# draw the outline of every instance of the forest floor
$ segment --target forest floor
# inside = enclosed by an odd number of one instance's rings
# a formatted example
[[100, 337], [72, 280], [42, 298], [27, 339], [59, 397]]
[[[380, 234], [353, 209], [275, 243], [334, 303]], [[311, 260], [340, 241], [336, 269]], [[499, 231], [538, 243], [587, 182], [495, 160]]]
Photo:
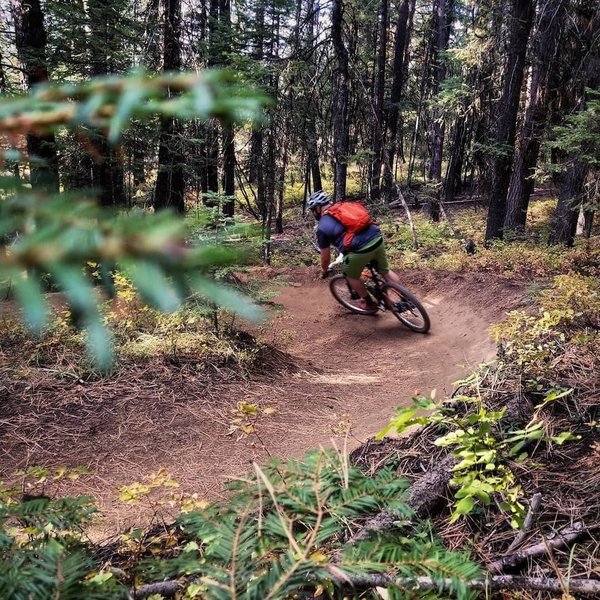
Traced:
[[52, 369], [38, 369], [35, 379], [25, 379], [5, 389], [0, 381], [0, 415], [2, 476], [36, 463], [47, 466], [87, 465], [93, 474], [65, 484], [67, 495], [85, 493], [96, 498], [102, 517], [95, 532], [100, 539], [133, 526], [145, 526], [158, 508], [152, 499], [133, 506], [119, 501], [117, 489], [164, 468], [180, 485], [180, 489], [210, 501], [225, 497], [225, 482], [248, 471], [252, 461], [265, 462], [269, 457], [292, 458], [321, 445], [356, 448], [388, 423], [396, 406], [408, 404], [412, 395], [437, 390], [438, 398], [452, 392], [452, 383], [478, 364], [495, 358], [495, 348], [487, 332], [490, 324], [501, 321], [506, 311], [527, 305], [526, 285], [488, 274], [401, 270], [402, 281], [422, 299], [433, 321], [429, 335], [408, 332], [392, 315], [354, 316], [335, 303], [325, 282], [316, 278], [315, 268], [256, 268], [248, 276], [266, 280], [283, 279], [268, 320], [250, 332], [263, 342], [260, 359], [264, 368], [245, 376], [215, 367], [211, 372], [199, 372], [189, 357], [182, 361], [156, 360], [122, 369], [110, 378], [92, 381], [58, 378]]

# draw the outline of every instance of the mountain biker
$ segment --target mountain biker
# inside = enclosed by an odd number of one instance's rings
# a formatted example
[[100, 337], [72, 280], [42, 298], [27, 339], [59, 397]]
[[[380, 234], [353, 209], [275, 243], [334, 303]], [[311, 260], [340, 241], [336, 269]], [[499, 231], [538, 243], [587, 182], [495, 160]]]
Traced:
[[355, 305], [369, 313], [376, 313], [378, 308], [360, 278], [363, 268], [370, 262], [374, 260], [377, 264], [377, 269], [386, 280], [401, 283], [398, 275], [389, 268], [380, 228], [375, 223], [371, 223], [364, 229], [355, 234], [348, 249], [344, 250], [344, 244], [343, 240], [346, 230], [341, 221], [326, 213], [333, 204], [325, 191], [321, 190], [312, 193], [306, 206], [310, 209], [318, 223], [316, 234], [321, 257], [321, 278], [326, 278], [329, 273], [329, 265], [331, 261], [330, 246], [334, 245], [340, 253], [345, 253], [342, 271], [352, 289], [358, 293], [360, 298]]

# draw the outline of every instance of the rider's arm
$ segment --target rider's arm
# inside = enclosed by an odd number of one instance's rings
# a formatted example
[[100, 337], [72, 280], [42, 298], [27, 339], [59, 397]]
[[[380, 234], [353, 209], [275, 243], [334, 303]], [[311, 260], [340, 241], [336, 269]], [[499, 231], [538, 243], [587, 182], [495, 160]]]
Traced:
[[331, 260], [331, 255], [330, 248], [328, 247], [326, 248], [321, 248], [320, 251], [321, 265], [321, 269], [324, 276], [328, 271]]

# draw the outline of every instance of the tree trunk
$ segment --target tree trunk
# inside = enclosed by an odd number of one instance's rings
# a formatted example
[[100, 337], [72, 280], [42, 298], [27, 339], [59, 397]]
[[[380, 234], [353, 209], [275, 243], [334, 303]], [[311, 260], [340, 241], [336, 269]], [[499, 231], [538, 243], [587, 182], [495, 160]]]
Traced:
[[[258, 183], [263, 179], [262, 168], [263, 158], [262, 154], [263, 150], [263, 133], [261, 129], [254, 129], [251, 134], [250, 153], [248, 167], [248, 179], [249, 183]], [[260, 1], [257, 5], [255, 18], [256, 26], [254, 41], [254, 49], [252, 55], [257, 64], [261, 64], [264, 59], [265, 50], [264, 49], [264, 38], [265, 20], [264, 5]]]
[[344, 197], [346, 192], [347, 160], [349, 152], [349, 122], [348, 118], [349, 100], [349, 84], [350, 80], [348, 67], [349, 63], [348, 52], [342, 37], [344, 5], [342, 0], [333, 0], [331, 33], [336, 63], [336, 87], [334, 93], [334, 105], [333, 125], [335, 166], [334, 175], [334, 192], [333, 197], [334, 201], [341, 201]]
[[[441, 86], [446, 76], [446, 61], [443, 53], [447, 50], [450, 34], [453, 15], [453, 6], [454, 0], [436, 0], [434, 7], [434, 21], [435, 25], [432, 30], [433, 41], [431, 63], [432, 67], [431, 94], [434, 99], [439, 94]], [[431, 151], [429, 173], [429, 179], [434, 182], [436, 188], [433, 192], [429, 204], [429, 212], [431, 219], [435, 222], [440, 221], [440, 202], [441, 188], [442, 156], [445, 133], [444, 110], [438, 107], [433, 114], [431, 137]]]
[[463, 165], [465, 146], [466, 130], [466, 115], [462, 114], [458, 116], [455, 124], [451, 151], [445, 178], [443, 196], [446, 202], [452, 201], [457, 193], [460, 193], [462, 183], [461, 176]]
[[[319, 160], [317, 127], [316, 126], [316, 115], [315, 96], [307, 89], [309, 85], [304, 85], [300, 97], [300, 102], [305, 112], [305, 147], [309, 171], [312, 177], [314, 191], [322, 189], [322, 180]], [[317, 71], [315, 63], [314, 51], [315, 35], [315, 28], [318, 24], [319, 9], [315, 5], [315, 0], [308, 0], [306, 8], [306, 31], [301, 48], [306, 57], [309, 82], [314, 80]]]
[[[235, 194], [235, 138], [233, 126], [226, 126], [223, 130], [222, 135], [223, 157], [223, 193], [227, 198], [223, 205], [223, 215], [233, 218], [235, 209], [235, 202], [233, 198]], [[231, 4], [230, 0], [221, 0], [220, 7], [220, 18], [221, 30], [224, 32], [225, 36], [230, 38], [232, 34], [231, 23]], [[226, 62], [222, 55], [219, 62]]]
[[533, 177], [539, 153], [542, 136], [546, 121], [549, 92], [548, 85], [557, 63], [557, 58], [565, 21], [566, 0], [550, 0], [544, 4], [536, 37], [535, 61], [532, 74], [526, 110], [511, 176], [507, 200], [507, 211], [504, 224], [504, 229], [519, 230], [525, 229], [529, 200], [534, 188], [534, 181]]
[[380, 184], [381, 168], [383, 160], [382, 154], [383, 150], [383, 138], [385, 126], [384, 121], [385, 70], [387, 58], [387, 42], [388, 38], [387, 34], [388, 24], [388, 0], [381, 0], [381, 10], [379, 19], [378, 47], [375, 74], [376, 72], [374, 95], [374, 108], [372, 134], [372, 141], [373, 159], [371, 163], [371, 175], [370, 179], [371, 197], [372, 201], [378, 201], [380, 194]]
[[233, 218], [235, 210], [235, 202], [233, 198], [235, 194], [235, 152], [234, 133], [232, 128], [226, 127], [223, 132], [223, 150], [224, 156], [223, 179], [223, 193], [227, 198], [224, 203], [223, 208], [223, 215]]
[[576, 232], [579, 209], [581, 205], [584, 184], [589, 166], [574, 155], [569, 162], [568, 170], [559, 194], [558, 202], [553, 217], [553, 227], [549, 239], [549, 244], [553, 245], [562, 244], [571, 247], [573, 246]]
[[511, 0], [510, 31], [508, 43], [508, 57], [504, 77], [503, 91], [498, 108], [499, 115], [495, 138], [496, 153], [492, 171], [492, 183], [489, 196], [489, 207], [485, 237], [486, 241], [502, 237], [506, 208], [507, 195], [513, 158], [517, 115], [519, 107], [519, 99], [523, 80], [525, 60], [535, 3], [530, 0]]
[[265, 265], [269, 265], [271, 258], [271, 233], [273, 213], [275, 202], [275, 171], [276, 167], [275, 160], [276, 141], [274, 127], [268, 132], [266, 141], [267, 149], [265, 159], [265, 173], [263, 177], [264, 183], [265, 204], [263, 215], [263, 234], [264, 246], [263, 259]]
[[[158, 161], [158, 172], [154, 195], [154, 204], [155, 210], [171, 208], [183, 214], [185, 210], [184, 196], [185, 190], [183, 140], [183, 134], [181, 122], [173, 117], [161, 117], [161, 122]], [[180, 49], [181, 29], [181, 0], [165, 0], [164, 43], [163, 71], [176, 71], [181, 69], [181, 53]]]
[[[120, 15], [115, 3], [108, 0], [88, 0], [87, 4], [89, 35], [86, 36], [88, 41], [88, 52], [91, 75], [95, 77], [110, 74], [117, 69], [112, 57], [118, 51], [120, 40], [116, 39], [114, 27]], [[100, 190], [100, 205], [108, 207], [122, 206], [126, 205], [126, 198], [124, 182], [124, 171], [121, 159], [113, 147], [109, 144], [105, 134], [97, 128], [91, 132], [91, 140], [94, 146], [96, 156], [92, 159], [92, 186]]]
[[[574, 243], [579, 211], [583, 200], [585, 180], [590, 169], [590, 163], [583, 158], [590, 153], [589, 145], [585, 142], [579, 151], [572, 152], [567, 163], [567, 171], [562, 184], [557, 205], [553, 217], [553, 229], [549, 237], [549, 244], [563, 244], [571, 247]], [[583, 52], [582, 75], [576, 83], [577, 94], [575, 95], [578, 112], [586, 110], [588, 89], [597, 89], [600, 85], [600, 54], [598, 50], [597, 42], [600, 31], [600, 9], [596, 7], [595, 19], [584, 14], [585, 34], [578, 49]]]
[[2, 49], [0, 47], [0, 94], [4, 94], [6, 93], [8, 88], [7, 85], [6, 75], [5, 74], [3, 61], [4, 61], [2, 53]]
[[398, 10], [398, 17], [396, 23], [396, 29], [394, 45], [393, 78], [389, 102], [389, 107], [385, 121], [386, 127], [385, 139], [387, 139], [386, 159], [384, 163], [385, 191], [387, 198], [391, 199], [393, 188], [393, 171], [396, 154], [401, 100], [405, 76], [406, 51], [410, 34], [408, 27], [409, 16], [414, 10], [415, 0], [402, 0]]
[[[24, 69], [26, 86], [30, 89], [36, 84], [47, 82], [49, 78], [46, 54], [47, 38], [44, 22], [44, 18], [39, 0], [11, 0], [11, 7], [14, 21], [16, 46], [18, 55]], [[54, 134], [37, 135], [33, 134], [27, 134], [27, 148], [30, 164], [30, 177], [32, 188], [50, 193], [55, 193], [59, 191], [58, 159]]]

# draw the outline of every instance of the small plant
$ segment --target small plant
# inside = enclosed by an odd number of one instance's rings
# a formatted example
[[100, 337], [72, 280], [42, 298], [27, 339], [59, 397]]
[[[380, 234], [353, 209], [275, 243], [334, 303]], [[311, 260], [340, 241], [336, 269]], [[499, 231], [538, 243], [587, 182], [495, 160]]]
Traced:
[[[191, 503], [177, 520], [176, 527], [156, 536], [134, 529], [121, 539], [121, 554], [132, 556], [121, 569], [107, 564], [99, 572], [91, 560], [91, 548], [81, 541], [93, 507], [87, 499], [44, 500], [34, 506], [25, 501], [0, 509], [0, 591], [5, 598], [40, 600], [53, 596], [66, 600], [80, 598], [122, 598], [127, 594], [126, 583], [133, 582], [138, 589], [148, 582], [170, 579], [171, 591], [208, 600], [228, 600], [232, 598], [284, 600], [299, 592], [325, 592], [331, 598], [354, 593], [354, 584], [381, 573], [398, 578], [387, 587], [390, 598], [430, 597], [431, 592], [420, 588], [419, 578], [426, 578], [447, 597], [469, 598], [467, 583], [478, 575], [478, 568], [464, 555], [445, 550], [419, 528], [411, 536], [400, 530], [366, 536], [353, 542], [347, 542], [358, 522], [384, 508], [398, 518], [398, 525], [408, 529], [410, 512], [402, 500], [407, 483], [385, 468], [372, 478], [349, 466], [346, 456], [322, 451], [309, 454], [304, 460], [270, 464], [263, 469], [256, 465], [248, 477], [231, 485], [233, 494], [228, 502], [217, 505]], [[158, 490], [173, 491], [175, 483], [161, 471], [145, 482], [121, 489], [124, 500], [136, 503]], [[31, 522], [30, 514], [36, 514], [36, 532], [21, 543], [23, 525]], [[169, 552], [161, 554], [159, 549], [168, 547]]]
[[[503, 430], [502, 423], [506, 408], [495, 411], [488, 410], [478, 390], [489, 372], [487, 368], [456, 384], [461, 387], [468, 386], [473, 392], [468, 395], [459, 395], [437, 406], [432, 399], [423, 396], [414, 398], [412, 406], [400, 408], [387, 426], [376, 436], [379, 440], [392, 431], [400, 433], [415, 425], [428, 425], [446, 432], [432, 441], [434, 445], [440, 447], [451, 447], [458, 462], [453, 466], [450, 484], [455, 490], [455, 500], [450, 521], [454, 521], [473, 512], [478, 505], [489, 505], [494, 494], [499, 495], [499, 506], [509, 516], [511, 527], [520, 527], [525, 516], [525, 503], [522, 491], [511, 469], [511, 462], [522, 462], [529, 457], [529, 445], [541, 442], [560, 444], [578, 437], [566, 431], [556, 435], [546, 435], [544, 423], [539, 414], [542, 409], [555, 400], [568, 394], [570, 390], [553, 389], [548, 392], [529, 423], [522, 428]], [[423, 416], [422, 411], [434, 411]]]

